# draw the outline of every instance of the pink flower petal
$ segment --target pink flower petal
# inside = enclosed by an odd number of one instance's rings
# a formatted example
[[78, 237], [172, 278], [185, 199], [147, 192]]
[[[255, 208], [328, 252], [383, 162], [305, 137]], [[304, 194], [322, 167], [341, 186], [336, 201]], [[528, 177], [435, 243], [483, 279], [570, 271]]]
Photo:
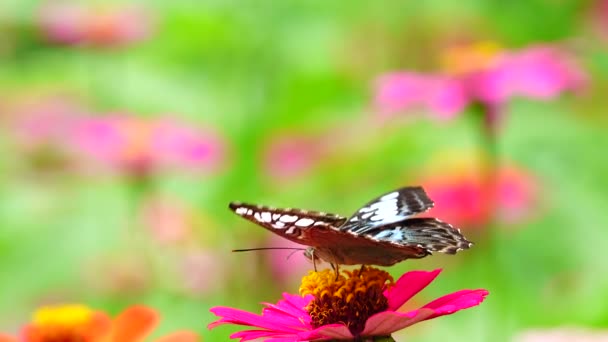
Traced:
[[435, 90], [432, 97], [428, 101], [428, 106], [438, 119], [451, 119], [458, 115], [470, 102], [469, 96], [466, 92], [465, 85], [460, 80], [456, 79], [445, 78], [436, 81]]
[[263, 310], [263, 316], [268, 316], [273, 315], [273, 311], [276, 311], [276, 314], [284, 316], [288, 315], [292, 317], [299, 322], [310, 324], [311, 318], [304, 309], [313, 298], [311, 294], [304, 297], [297, 295], [293, 295], [286, 293], [283, 294], [285, 300], [279, 302], [277, 305], [269, 303], [262, 303], [268, 307]]
[[406, 313], [387, 311], [376, 314], [370, 317], [367, 321], [364, 329], [361, 335], [364, 336], [386, 336], [407, 327], [424, 320], [428, 319], [435, 313], [432, 309], [422, 309], [413, 311]]
[[423, 306], [423, 309], [433, 309], [435, 313], [426, 319], [429, 319], [454, 313], [460, 310], [475, 306], [481, 303], [489, 293], [486, 289], [478, 289], [476, 290], [463, 290], [452, 293], [439, 298]]
[[578, 88], [582, 86], [584, 82], [584, 76], [581, 70], [576, 67], [568, 58], [557, 50], [546, 47], [534, 47], [512, 55], [509, 57], [501, 67], [504, 71], [504, 73], [510, 75], [507, 79], [511, 84], [512, 91], [517, 94], [520, 95], [544, 99], [554, 97], [566, 90], [570, 90]]
[[424, 106], [436, 112], [442, 118], [450, 118], [463, 109], [468, 102], [464, 89], [458, 81], [449, 77], [403, 72], [401, 73], [391, 73], [381, 76], [377, 82], [375, 101], [383, 116], [389, 116], [402, 110], [406, 110], [418, 106]]
[[329, 324], [318, 328], [312, 331], [312, 332], [324, 337], [337, 339], [350, 340], [354, 337], [346, 325], [342, 324]]
[[279, 332], [267, 330], [244, 330], [230, 335], [230, 338], [239, 338], [241, 342], [256, 340], [262, 338], [267, 338], [263, 341], [279, 341], [281, 340], [292, 341], [296, 340], [296, 335], [292, 334], [286, 334], [283, 332]]
[[385, 291], [384, 295], [387, 297], [389, 306], [388, 310], [396, 311], [400, 307], [411, 298], [431, 283], [438, 275], [441, 271], [441, 269], [437, 269], [431, 272], [423, 271], [412, 271], [406, 273], [399, 278], [393, 287]]
[[222, 317], [217, 321], [213, 322], [208, 325], [208, 328], [211, 329], [223, 324], [235, 324], [242, 325], [253, 326], [271, 329], [277, 325], [271, 322], [266, 322], [262, 316], [237, 309], [226, 307], [215, 307], [210, 309], [211, 312], [217, 316]]
[[[272, 305], [264, 309], [262, 315], [259, 315], [236, 309], [223, 307], [216, 307], [209, 310], [214, 314], [221, 317], [219, 320], [208, 325], [208, 329], [212, 329], [222, 324], [234, 324], [250, 326], [268, 329], [267, 334], [295, 334], [309, 331], [313, 328], [310, 325], [310, 318], [304, 308], [312, 298], [312, 296], [302, 297], [285, 293], [284, 300], [279, 301], [276, 305]], [[247, 336], [234, 335], [242, 338]], [[261, 329], [256, 332], [263, 333]]]

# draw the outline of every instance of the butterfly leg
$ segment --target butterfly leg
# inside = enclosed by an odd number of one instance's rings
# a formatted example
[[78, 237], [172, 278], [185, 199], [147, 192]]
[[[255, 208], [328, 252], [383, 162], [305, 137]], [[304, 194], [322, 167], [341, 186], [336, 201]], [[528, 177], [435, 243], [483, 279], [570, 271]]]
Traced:
[[339, 264], [334, 264], [332, 263], [330, 264], [332, 268], [335, 272], [336, 276], [335, 280], [338, 280], [339, 274]]
[[362, 264], [358, 274], [360, 277], [361, 275], [365, 269], [365, 265], [363, 264]]

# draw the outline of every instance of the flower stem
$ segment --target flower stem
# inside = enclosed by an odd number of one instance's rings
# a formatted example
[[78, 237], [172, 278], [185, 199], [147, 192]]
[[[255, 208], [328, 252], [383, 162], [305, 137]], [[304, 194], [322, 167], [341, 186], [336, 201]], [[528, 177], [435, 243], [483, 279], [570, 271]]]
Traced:
[[[483, 165], [482, 171], [483, 192], [485, 207], [484, 225], [486, 232], [485, 260], [483, 273], [487, 273], [487, 282], [504, 298], [510, 298], [509, 289], [509, 280], [504, 271], [508, 270], [508, 259], [505, 259], [501, 246], [501, 233], [499, 220], [500, 205], [499, 201], [500, 181], [500, 161], [499, 134], [504, 118], [504, 107], [497, 104], [484, 104], [482, 108], [481, 134], [482, 138], [481, 146], [482, 160], [486, 161]], [[498, 310], [499, 318], [501, 322], [501, 329], [508, 329], [508, 320], [511, 309], [509, 300], [503, 300]], [[494, 270], [504, 270], [498, 273]], [[502, 332], [506, 337], [507, 331]]]

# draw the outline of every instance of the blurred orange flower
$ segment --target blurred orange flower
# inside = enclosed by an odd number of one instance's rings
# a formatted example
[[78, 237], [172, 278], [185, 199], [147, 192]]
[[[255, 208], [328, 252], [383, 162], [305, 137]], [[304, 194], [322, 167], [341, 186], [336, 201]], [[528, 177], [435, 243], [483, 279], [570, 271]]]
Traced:
[[131, 6], [104, 7], [100, 8], [65, 2], [50, 2], [40, 7], [39, 22], [39, 28], [44, 37], [52, 43], [69, 45], [80, 44], [85, 44], [98, 47], [105, 47], [122, 46], [143, 40], [150, 36], [154, 26], [150, 13], [142, 8]]
[[[473, 163], [470, 168], [465, 165], [444, 165], [436, 171], [432, 171], [419, 179], [418, 183], [422, 185], [435, 203], [435, 207], [428, 214], [452, 223], [456, 226], [464, 229], [483, 226], [487, 218], [492, 215], [490, 202], [487, 197], [490, 185], [485, 180], [483, 174], [476, 169]], [[531, 216], [538, 198], [538, 185], [536, 180], [530, 173], [519, 167], [512, 165], [504, 165], [498, 170], [495, 182], [496, 190], [495, 199], [496, 203], [497, 219], [504, 223], [516, 223]], [[448, 174], [443, 170], [451, 170]]]
[[[24, 327], [20, 338], [12, 337], [8, 335], [0, 335], [0, 342], [14, 342], [18, 341], [31, 342], [53, 342], [57, 341], [74, 342], [131, 342], [140, 341], [149, 334], [159, 321], [159, 315], [154, 309], [138, 305], [129, 307], [112, 320], [105, 312], [93, 310], [83, 305], [74, 305], [67, 305], [43, 307], [36, 311], [31, 322]], [[194, 342], [199, 341], [199, 337], [194, 333], [189, 331], [180, 331], [155, 340], [159, 342]]]

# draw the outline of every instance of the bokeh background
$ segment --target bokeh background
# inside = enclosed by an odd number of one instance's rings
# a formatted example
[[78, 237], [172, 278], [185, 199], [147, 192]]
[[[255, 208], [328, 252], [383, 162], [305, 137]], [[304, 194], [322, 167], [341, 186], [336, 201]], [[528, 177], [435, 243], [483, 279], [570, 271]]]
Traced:
[[[579, 340], [608, 337], [608, 280], [605, 254], [608, 238], [608, 116], [608, 1], [541, 0], [511, 1], [250, 1], [210, 0], [73, 2], [5, 0], [0, 5], [0, 330], [12, 333], [28, 320], [32, 311], [43, 304], [79, 302], [114, 314], [137, 302], [155, 307], [164, 317], [155, 335], [179, 329], [197, 330], [207, 341], [226, 341], [234, 326], [207, 331], [206, 325], [215, 319], [208, 309], [219, 304], [260, 312], [260, 302], [276, 302], [282, 292], [297, 292], [300, 277], [312, 268], [299, 253], [231, 253], [231, 249], [291, 245], [227, 211], [227, 203], [236, 200], [349, 214], [375, 196], [404, 185], [423, 184], [438, 206], [429, 213], [456, 225], [477, 245], [455, 256], [438, 255], [421, 260], [407, 261], [389, 269], [395, 277], [410, 269], [445, 269], [438, 279], [415, 299], [420, 303], [461, 288], [487, 288], [491, 294], [480, 307], [416, 326], [394, 336], [401, 341], [486, 341], [491, 340], [548, 341], [548, 335], [579, 334]], [[423, 89], [405, 95], [415, 97], [387, 109], [378, 98], [379, 84], [395, 71], [454, 77], [486, 68], [493, 58], [540, 47], [549, 47], [564, 57], [577, 82], [559, 83], [565, 76], [549, 76], [557, 85], [552, 94], [518, 93], [500, 102], [499, 120], [488, 120], [488, 104], [477, 98], [472, 105], [440, 111], [425, 102]]]

